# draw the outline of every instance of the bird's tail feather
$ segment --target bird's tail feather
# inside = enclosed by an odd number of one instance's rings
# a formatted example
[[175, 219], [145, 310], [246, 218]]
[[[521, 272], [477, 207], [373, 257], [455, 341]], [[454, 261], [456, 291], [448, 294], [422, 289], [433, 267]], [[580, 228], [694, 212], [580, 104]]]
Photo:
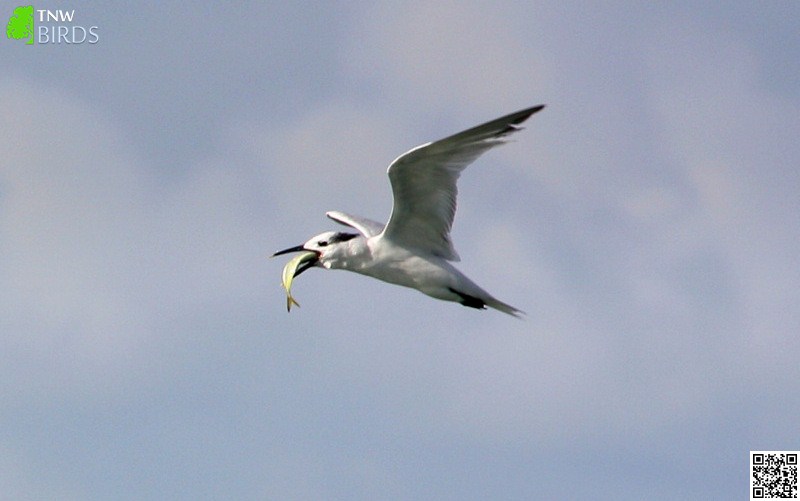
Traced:
[[517, 318], [522, 318], [525, 312], [514, 307], [508, 304], [491, 297], [490, 299], [485, 300], [485, 304], [489, 307], [493, 308], [504, 313], [511, 315]]
[[498, 300], [485, 291], [480, 288], [465, 277], [462, 278], [474, 287], [471, 294], [466, 293], [452, 287], [448, 287], [449, 292], [456, 295], [457, 299], [452, 297], [429, 294], [437, 298], [456, 301], [465, 306], [484, 310], [487, 306], [521, 319], [524, 312], [510, 305]]

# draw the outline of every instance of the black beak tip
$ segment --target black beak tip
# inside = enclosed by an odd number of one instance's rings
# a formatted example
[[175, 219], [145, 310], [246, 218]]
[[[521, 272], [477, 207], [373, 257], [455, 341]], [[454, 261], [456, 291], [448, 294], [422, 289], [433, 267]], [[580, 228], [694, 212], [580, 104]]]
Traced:
[[303, 245], [299, 245], [294, 247], [289, 248], [276, 252], [269, 257], [274, 257], [285, 254], [293, 252], [299, 252], [307, 250], [303, 248]]

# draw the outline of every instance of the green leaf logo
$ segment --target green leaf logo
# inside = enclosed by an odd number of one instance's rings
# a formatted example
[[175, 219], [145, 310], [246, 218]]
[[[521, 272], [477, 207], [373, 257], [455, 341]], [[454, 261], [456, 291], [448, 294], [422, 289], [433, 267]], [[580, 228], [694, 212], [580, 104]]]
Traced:
[[21, 6], [14, 9], [13, 13], [9, 19], [6, 32], [9, 39], [28, 39], [26, 43], [28, 45], [34, 44], [34, 8], [31, 4], [30, 6]]

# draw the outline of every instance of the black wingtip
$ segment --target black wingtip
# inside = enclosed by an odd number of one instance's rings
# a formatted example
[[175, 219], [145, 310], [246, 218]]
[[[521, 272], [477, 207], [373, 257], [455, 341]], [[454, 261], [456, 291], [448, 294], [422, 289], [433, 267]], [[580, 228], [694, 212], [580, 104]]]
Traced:
[[531, 116], [545, 107], [545, 105], [540, 105], [522, 110], [505, 117], [508, 122], [503, 130], [499, 132], [498, 136], [504, 136], [523, 129], [520, 125], [524, 122]]
[[510, 121], [511, 124], [518, 125], [526, 121], [529, 117], [538, 112], [542, 110], [546, 106], [544, 104], [536, 106], [523, 110], [519, 111], [515, 117]]

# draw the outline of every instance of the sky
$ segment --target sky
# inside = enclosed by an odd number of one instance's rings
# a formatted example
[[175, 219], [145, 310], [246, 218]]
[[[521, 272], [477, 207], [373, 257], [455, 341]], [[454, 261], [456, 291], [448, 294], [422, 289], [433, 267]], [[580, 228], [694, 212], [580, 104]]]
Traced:
[[[85, 3], [35, 3], [36, 9], [75, 9], [73, 25], [98, 26], [97, 44], [34, 44], [0, 37], [0, 463], [0, 498], [18, 500], [193, 499], [741, 499], [748, 491], [750, 450], [799, 450], [800, 318], [800, 73], [799, 2], [771, 2], [236, 2], [217, 7], [181, 2]], [[546, 105], [510, 143], [486, 154], [462, 174], [453, 238], [463, 272], [498, 298], [528, 312], [522, 321], [495, 311], [476, 311], [346, 272], [310, 271], [296, 281], [293, 292], [302, 307], [287, 314], [279, 277], [286, 259], [267, 256], [338, 226], [323, 215], [333, 209], [385, 221], [392, 202], [385, 166], [409, 148], [537, 103]], [[18, 4], [3, 2], [0, 11], [6, 20]]]

